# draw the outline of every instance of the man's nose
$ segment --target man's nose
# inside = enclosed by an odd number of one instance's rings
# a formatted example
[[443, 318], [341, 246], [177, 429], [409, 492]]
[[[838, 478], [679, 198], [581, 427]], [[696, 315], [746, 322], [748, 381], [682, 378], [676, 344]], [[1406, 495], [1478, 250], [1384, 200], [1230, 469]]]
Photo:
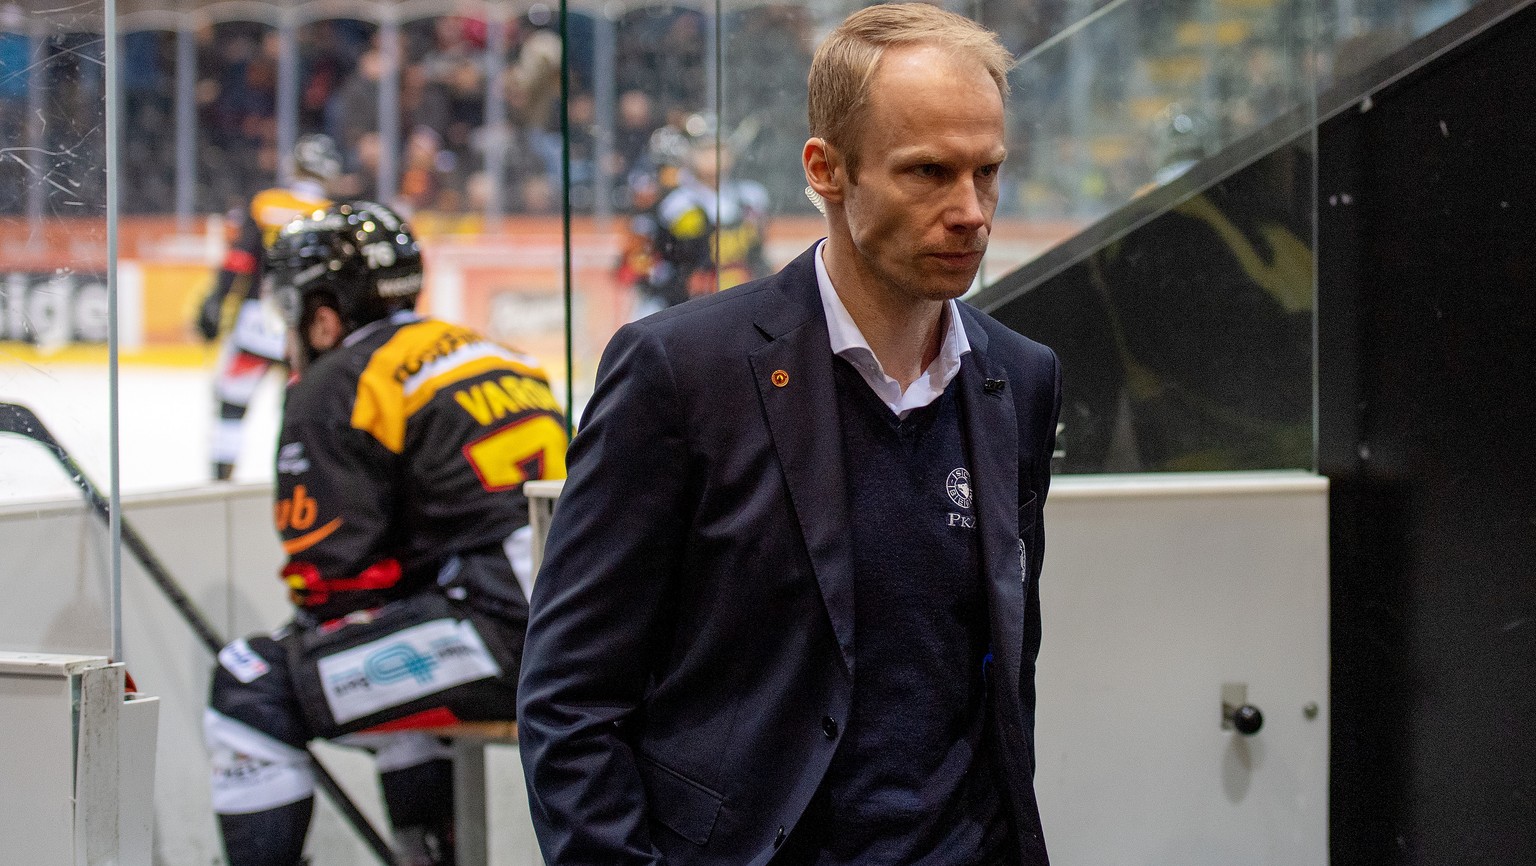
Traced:
[[974, 178], [966, 176], [959, 179], [951, 191], [949, 206], [946, 216], [950, 229], [971, 232], [976, 231], [986, 226], [989, 216], [988, 204]]

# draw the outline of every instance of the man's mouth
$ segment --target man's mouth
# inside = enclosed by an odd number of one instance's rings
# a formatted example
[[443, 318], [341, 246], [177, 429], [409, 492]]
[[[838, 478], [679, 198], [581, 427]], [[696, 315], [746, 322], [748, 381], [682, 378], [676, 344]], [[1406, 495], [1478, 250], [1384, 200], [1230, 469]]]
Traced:
[[978, 262], [984, 254], [984, 250], [963, 250], [965, 251], [938, 252], [931, 254], [945, 263], [955, 265], [963, 265]]

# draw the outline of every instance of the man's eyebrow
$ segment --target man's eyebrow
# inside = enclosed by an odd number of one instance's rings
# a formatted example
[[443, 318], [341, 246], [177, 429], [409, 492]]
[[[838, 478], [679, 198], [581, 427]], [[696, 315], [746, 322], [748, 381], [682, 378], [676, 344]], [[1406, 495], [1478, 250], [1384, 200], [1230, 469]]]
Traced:
[[[903, 164], [914, 165], [931, 164], [947, 164], [964, 157], [953, 155], [945, 155], [928, 149], [904, 151], [901, 147], [891, 149], [897, 161]], [[985, 164], [1001, 163], [1006, 159], [1009, 151], [1005, 148], [1001, 148], [987, 156]]]
[[922, 164], [943, 162], [945, 158], [933, 151], [924, 149], [920, 150], [915, 149], [907, 150], [900, 147], [892, 148], [893, 154], [899, 162], [910, 164]]

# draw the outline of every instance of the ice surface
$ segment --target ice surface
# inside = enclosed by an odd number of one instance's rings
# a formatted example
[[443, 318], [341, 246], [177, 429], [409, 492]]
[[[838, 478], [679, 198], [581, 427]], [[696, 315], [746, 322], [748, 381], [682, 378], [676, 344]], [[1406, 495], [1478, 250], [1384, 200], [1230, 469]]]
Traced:
[[[123, 365], [119, 370], [120, 490], [125, 494], [191, 488], [210, 483], [209, 443], [216, 410], [212, 394], [212, 369]], [[109, 489], [110, 423], [107, 368], [82, 364], [37, 365], [0, 361], [0, 402], [20, 403], [33, 409], [106, 497]], [[0, 504], [79, 496], [79, 492], [60, 465], [46, 449], [23, 437], [0, 433]], [[282, 391], [282, 378], [274, 371], [264, 379], [247, 416], [247, 430], [234, 480], [238, 482], [270, 482]]]

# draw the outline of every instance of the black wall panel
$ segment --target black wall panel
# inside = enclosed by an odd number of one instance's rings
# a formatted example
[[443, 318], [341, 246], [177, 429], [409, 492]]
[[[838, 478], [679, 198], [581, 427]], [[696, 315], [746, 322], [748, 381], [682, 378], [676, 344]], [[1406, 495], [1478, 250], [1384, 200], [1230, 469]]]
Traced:
[[988, 310], [1003, 323], [1054, 348], [1062, 360], [1063, 378], [1059, 472], [1311, 469], [1314, 465], [1313, 406], [1313, 158], [1307, 142], [1295, 142], [1281, 147], [1171, 207], [1034, 288]]
[[1320, 468], [1332, 481], [1332, 863], [1337, 864], [1536, 864], [1536, 62], [1536, 10], [1529, 8], [1325, 125], [1319, 131]]

